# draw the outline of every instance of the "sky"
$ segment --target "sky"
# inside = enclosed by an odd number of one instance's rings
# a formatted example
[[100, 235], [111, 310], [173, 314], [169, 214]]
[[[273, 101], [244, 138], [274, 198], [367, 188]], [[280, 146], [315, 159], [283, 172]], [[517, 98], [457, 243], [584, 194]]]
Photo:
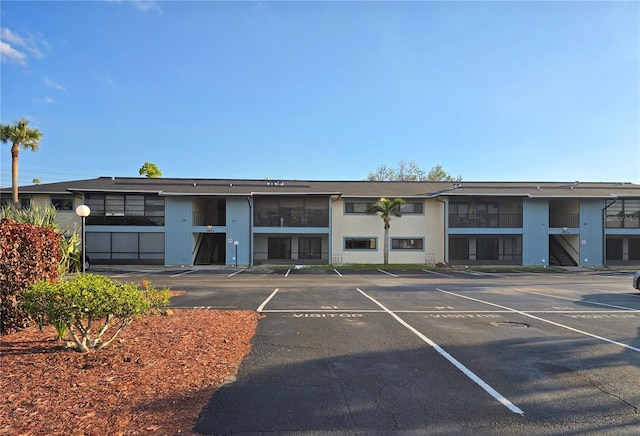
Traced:
[[[539, 181], [640, 182], [640, 1], [261, 1], [4, 1], [0, 2], [1, 95], [0, 122], [8, 124], [25, 117], [44, 134], [39, 151], [20, 151], [19, 185], [31, 185], [34, 178], [46, 183], [105, 176], [136, 177], [144, 162], [156, 163], [165, 177], [324, 180], [362, 180], [381, 165], [396, 166], [399, 161], [413, 161], [425, 171], [438, 164], [451, 175], [469, 181]], [[0, 144], [1, 187], [11, 187], [11, 145]]]

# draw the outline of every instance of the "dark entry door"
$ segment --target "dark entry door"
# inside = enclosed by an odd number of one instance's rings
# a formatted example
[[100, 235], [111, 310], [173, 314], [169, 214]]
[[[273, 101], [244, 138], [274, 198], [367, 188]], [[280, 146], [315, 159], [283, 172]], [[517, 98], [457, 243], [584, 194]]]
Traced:
[[298, 255], [299, 259], [321, 259], [321, 237], [300, 237], [298, 240]]
[[291, 237], [268, 237], [268, 259], [291, 259]]

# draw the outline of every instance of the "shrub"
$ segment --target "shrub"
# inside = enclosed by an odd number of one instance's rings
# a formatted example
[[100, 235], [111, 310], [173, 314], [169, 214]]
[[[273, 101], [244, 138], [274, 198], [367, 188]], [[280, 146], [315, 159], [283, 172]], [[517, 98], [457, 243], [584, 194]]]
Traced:
[[11, 220], [0, 220], [0, 227], [0, 334], [6, 334], [29, 326], [34, 323], [20, 307], [22, 292], [32, 284], [41, 280], [55, 281], [58, 276], [58, 266], [60, 255], [59, 244], [62, 236], [50, 228], [29, 224], [17, 223]]
[[[57, 209], [51, 205], [47, 205], [43, 208], [36, 204], [31, 204], [28, 208], [17, 207], [13, 204], [4, 204], [0, 210], [2, 217], [19, 223], [32, 224], [42, 227], [47, 227], [58, 233], [63, 233], [57, 222]], [[81, 253], [79, 249], [80, 243], [80, 237], [76, 228], [68, 237], [60, 238], [60, 256], [58, 268], [59, 275], [63, 275], [69, 272], [76, 272], [81, 271]]]
[[83, 274], [57, 282], [39, 281], [23, 292], [25, 311], [34, 317], [40, 317], [50, 324], [65, 325], [79, 351], [84, 352], [102, 349], [111, 343], [122, 329], [131, 323], [135, 318], [159, 309], [168, 303], [169, 297], [168, 289], [158, 290], [147, 283], [142, 289], [134, 283], [122, 283], [112, 280], [107, 277], [93, 274]]

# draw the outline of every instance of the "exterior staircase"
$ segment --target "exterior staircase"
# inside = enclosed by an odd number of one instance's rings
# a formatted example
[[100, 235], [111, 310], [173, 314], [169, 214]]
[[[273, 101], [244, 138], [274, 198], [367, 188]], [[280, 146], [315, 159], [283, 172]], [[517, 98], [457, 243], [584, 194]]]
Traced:
[[213, 264], [217, 241], [216, 235], [210, 233], [206, 233], [202, 235], [202, 239], [194, 264], [197, 265], [211, 265]]
[[549, 239], [549, 264], [557, 266], [577, 266], [577, 262], [573, 258], [561, 244], [558, 240], [556, 236], [551, 236]]

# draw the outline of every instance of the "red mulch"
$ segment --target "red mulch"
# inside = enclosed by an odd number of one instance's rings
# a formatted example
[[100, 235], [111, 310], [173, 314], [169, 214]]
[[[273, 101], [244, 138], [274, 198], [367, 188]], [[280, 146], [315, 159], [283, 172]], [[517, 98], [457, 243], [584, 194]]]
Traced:
[[65, 348], [52, 326], [40, 331], [36, 328], [0, 337], [0, 435], [193, 435], [192, 424], [217, 387], [234, 376], [242, 359], [251, 350], [250, 342], [257, 326], [258, 314], [248, 311], [181, 310], [165, 315], [148, 316], [135, 321], [123, 330], [114, 342], [101, 351], [83, 354]]

